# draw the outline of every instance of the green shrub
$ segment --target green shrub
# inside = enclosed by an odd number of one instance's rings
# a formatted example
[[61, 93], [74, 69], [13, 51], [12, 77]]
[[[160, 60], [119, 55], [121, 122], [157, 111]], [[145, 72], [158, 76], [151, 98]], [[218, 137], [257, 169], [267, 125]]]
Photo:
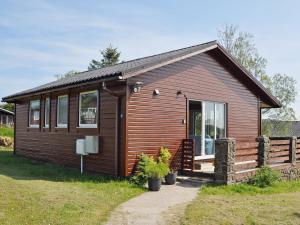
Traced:
[[137, 174], [131, 177], [130, 180], [133, 183], [141, 186], [145, 184], [146, 183], [148, 178], [146, 174], [145, 173], [145, 167], [149, 164], [150, 158], [148, 155], [142, 154], [139, 157], [139, 161], [137, 167]]
[[156, 162], [151, 156], [149, 163], [146, 165], [145, 169], [145, 173], [149, 178], [158, 179], [163, 177], [167, 175], [169, 172], [170, 171], [168, 165], [164, 163], [161, 161]]
[[168, 165], [169, 165], [169, 161], [171, 157], [171, 153], [169, 152], [168, 148], [164, 147], [161, 147], [160, 152], [159, 160], [164, 163]]
[[270, 168], [271, 167], [264, 166], [257, 170], [255, 175], [250, 179], [250, 184], [255, 185], [253, 186], [264, 187], [271, 186], [277, 182], [280, 181], [280, 174], [276, 171]]
[[139, 161], [137, 167], [137, 171], [136, 175], [132, 176], [130, 179], [130, 181], [136, 184], [141, 186], [145, 184], [147, 181], [149, 177], [154, 178], [161, 178], [168, 174], [170, 170], [169, 167], [169, 160], [171, 156], [171, 155], [168, 149], [164, 147], [161, 147], [160, 152], [159, 158], [156, 160], [152, 157], [147, 156], [149, 155], [141, 154], [139, 157]]

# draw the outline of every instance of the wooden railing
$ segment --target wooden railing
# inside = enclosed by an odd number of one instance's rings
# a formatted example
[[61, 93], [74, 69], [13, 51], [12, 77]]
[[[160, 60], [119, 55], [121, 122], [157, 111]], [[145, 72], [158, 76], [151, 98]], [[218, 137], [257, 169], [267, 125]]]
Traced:
[[236, 148], [236, 155], [234, 169], [237, 172], [252, 170], [258, 167], [259, 151], [258, 146], [259, 148], [259, 143], [254, 139], [248, 139], [250, 140], [237, 141]]
[[194, 169], [194, 159], [195, 153], [194, 155], [195, 146], [194, 146], [195, 144], [193, 139], [184, 139], [182, 142], [182, 169], [184, 170], [188, 170], [193, 171]]
[[269, 154], [268, 164], [274, 164], [287, 163], [289, 162], [290, 146], [291, 142], [291, 138], [289, 137], [270, 137], [270, 141], [271, 147]]

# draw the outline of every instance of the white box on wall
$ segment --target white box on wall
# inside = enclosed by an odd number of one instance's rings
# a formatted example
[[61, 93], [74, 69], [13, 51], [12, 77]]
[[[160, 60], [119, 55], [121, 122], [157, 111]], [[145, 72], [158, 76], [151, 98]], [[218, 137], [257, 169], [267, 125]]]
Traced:
[[85, 148], [85, 152], [91, 154], [97, 154], [99, 151], [99, 136], [85, 136], [85, 143], [84, 141]]

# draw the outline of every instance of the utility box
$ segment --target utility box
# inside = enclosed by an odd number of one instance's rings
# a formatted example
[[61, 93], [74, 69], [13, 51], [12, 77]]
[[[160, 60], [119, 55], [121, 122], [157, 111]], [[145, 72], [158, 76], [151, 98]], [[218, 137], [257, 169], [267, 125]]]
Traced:
[[88, 155], [88, 154], [85, 150], [85, 139], [77, 139], [76, 142], [76, 154], [83, 155]]
[[97, 154], [99, 151], [99, 136], [85, 136], [85, 152], [89, 154]]

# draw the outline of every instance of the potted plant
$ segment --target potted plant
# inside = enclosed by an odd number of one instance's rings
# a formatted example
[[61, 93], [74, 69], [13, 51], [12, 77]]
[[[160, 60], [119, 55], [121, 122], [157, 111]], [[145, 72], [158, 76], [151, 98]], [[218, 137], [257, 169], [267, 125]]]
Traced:
[[[160, 152], [160, 156], [159, 158], [161, 161], [162, 162], [170, 167], [170, 162], [169, 162], [171, 157], [171, 153], [169, 152], [168, 148], [164, 147], [161, 147]], [[175, 184], [176, 182], [177, 175], [177, 171], [175, 171], [171, 169], [165, 177], [165, 180], [166, 184], [171, 185]]]
[[157, 163], [152, 156], [145, 168], [145, 174], [147, 175], [148, 179], [148, 187], [150, 191], [159, 191], [161, 187], [161, 182], [162, 178], [168, 174], [169, 170], [168, 165], [159, 160]]

